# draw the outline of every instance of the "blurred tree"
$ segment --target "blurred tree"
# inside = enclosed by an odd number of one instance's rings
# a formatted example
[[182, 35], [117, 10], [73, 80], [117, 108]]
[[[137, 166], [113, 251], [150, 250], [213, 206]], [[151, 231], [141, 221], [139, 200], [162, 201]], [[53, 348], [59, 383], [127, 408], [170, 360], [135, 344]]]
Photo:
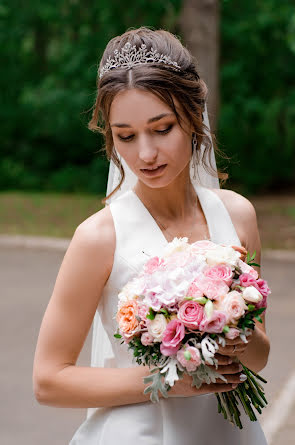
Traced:
[[216, 129], [219, 106], [219, 49], [220, 45], [219, 24], [219, 0], [183, 0], [182, 5], [182, 10], [179, 19], [179, 23], [181, 27], [181, 33], [187, 46], [195, 58], [197, 63], [199, 73], [206, 83], [208, 88], [208, 97], [207, 101], [208, 115], [211, 129], [215, 131]]
[[[104, 0], [94, 3], [89, 0], [29, 0], [3, 0], [0, 6], [0, 38], [3, 67], [0, 76], [0, 86], [3, 92], [0, 113], [2, 143], [0, 147], [0, 189], [32, 189], [97, 192], [106, 192], [107, 162], [99, 151], [103, 139], [88, 130], [87, 125], [96, 93], [96, 74], [100, 57], [109, 39], [131, 27], [144, 25], [163, 28], [180, 35], [178, 18], [182, 5], [181, 0], [129, 0], [128, 7], [120, 0]], [[284, 183], [289, 185], [295, 182], [295, 85], [295, 12], [292, 3], [287, 0], [250, 0], [246, 2], [236, 2], [232, 0], [220, 0], [221, 17], [220, 30], [220, 110], [218, 117], [217, 135], [223, 149], [234, 158], [229, 172], [234, 184], [244, 184], [248, 190], [277, 187]], [[217, 77], [211, 60], [217, 60], [218, 44], [199, 53], [200, 64], [210, 90], [208, 99], [212, 98], [218, 88], [217, 80], [210, 80], [209, 75]], [[195, 26], [197, 39], [199, 30], [204, 29], [203, 34], [207, 33], [202, 48], [211, 42], [210, 32], [218, 38], [217, 26], [212, 31], [214, 17], [203, 19], [200, 14]], [[212, 105], [211, 117], [217, 115]], [[202, 5], [204, 0], [193, 3]], [[187, 29], [193, 29], [190, 21]], [[214, 22], [218, 23], [218, 14]]]

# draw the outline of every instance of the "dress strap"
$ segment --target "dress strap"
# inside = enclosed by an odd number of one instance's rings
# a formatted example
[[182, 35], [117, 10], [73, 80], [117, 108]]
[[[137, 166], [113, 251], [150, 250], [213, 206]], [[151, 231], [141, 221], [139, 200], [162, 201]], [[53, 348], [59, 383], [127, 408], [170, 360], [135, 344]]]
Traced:
[[202, 208], [206, 217], [208, 226], [212, 241], [216, 243], [222, 243], [224, 244], [241, 246], [241, 243], [229, 213], [220, 197], [212, 190], [197, 184], [195, 187]]

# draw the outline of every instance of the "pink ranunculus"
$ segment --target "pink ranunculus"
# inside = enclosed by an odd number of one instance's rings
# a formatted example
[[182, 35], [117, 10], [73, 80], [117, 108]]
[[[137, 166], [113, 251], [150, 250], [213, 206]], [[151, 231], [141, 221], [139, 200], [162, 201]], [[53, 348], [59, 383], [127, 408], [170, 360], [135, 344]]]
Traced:
[[160, 345], [160, 350], [163, 355], [167, 356], [175, 354], [180, 347], [181, 341], [185, 335], [185, 328], [183, 323], [179, 320], [175, 318], [168, 323], [162, 337], [162, 342]]
[[[185, 345], [184, 347], [177, 351], [177, 359], [183, 367], [187, 369], [187, 371], [191, 372], [196, 370], [196, 369], [201, 363], [201, 356], [199, 351], [198, 348], [189, 345]], [[184, 354], [187, 350], [189, 352], [191, 356], [189, 360], [185, 358]]]
[[233, 290], [226, 295], [221, 297], [219, 301], [215, 305], [217, 309], [225, 313], [227, 318], [226, 323], [236, 324], [239, 319], [244, 316], [245, 312], [248, 308], [243, 297], [241, 293], [235, 290]]
[[162, 268], [165, 262], [164, 259], [160, 258], [157, 256], [155, 257], [153, 257], [148, 260], [144, 267], [144, 272], [150, 274], [154, 273], [157, 269], [158, 270], [161, 266]]
[[229, 286], [231, 285], [233, 280], [232, 281], [233, 272], [230, 266], [226, 264], [216, 264], [218, 265], [210, 266], [206, 266], [203, 270], [203, 274], [206, 276], [210, 277], [211, 279], [222, 280]]
[[246, 263], [240, 259], [238, 261], [238, 265], [243, 273], [247, 273], [253, 276], [254, 279], [257, 279], [258, 277], [258, 272], [251, 266]]
[[256, 280], [251, 274], [247, 273], [242, 273], [239, 277], [240, 285], [244, 287], [247, 287], [252, 286], [256, 287]]
[[240, 331], [238, 329], [234, 328], [230, 328], [229, 330], [230, 331], [225, 334], [225, 336], [226, 338], [232, 340], [236, 338], [240, 335]]
[[223, 329], [226, 324], [227, 318], [225, 313], [217, 310], [215, 310], [210, 318], [208, 320], [205, 316], [199, 326], [200, 331], [211, 333], [222, 333]]
[[212, 279], [202, 274], [201, 274], [196, 277], [195, 282], [196, 286], [201, 290], [206, 297], [212, 300], [217, 300], [223, 295], [227, 294], [229, 290], [229, 288], [225, 282], [219, 279]]
[[153, 336], [148, 332], [144, 332], [143, 334], [142, 332], [141, 339], [141, 343], [146, 346], [151, 345], [153, 344], [153, 340], [154, 340]]
[[270, 288], [268, 286], [266, 281], [262, 279], [258, 279], [256, 282], [256, 287], [263, 297], [263, 299], [254, 305], [258, 309], [263, 307], [267, 308], [267, 300], [268, 296], [271, 292]]
[[256, 281], [256, 287], [259, 292], [264, 296], [267, 297], [271, 292], [270, 288], [268, 286], [267, 282], [261, 278]]
[[192, 301], [188, 300], [181, 303], [179, 307], [179, 310], [177, 315], [179, 320], [188, 328], [193, 329], [198, 329], [199, 325], [202, 320], [204, 316], [204, 311], [203, 306], [194, 301]]

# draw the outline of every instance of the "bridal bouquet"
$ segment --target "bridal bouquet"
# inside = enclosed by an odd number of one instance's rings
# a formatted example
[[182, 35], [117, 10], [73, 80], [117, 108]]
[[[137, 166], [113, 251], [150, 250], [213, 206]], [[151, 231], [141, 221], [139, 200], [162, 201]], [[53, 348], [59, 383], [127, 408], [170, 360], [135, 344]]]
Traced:
[[[144, 377], [144, 383], [151, 383], [143, 392], [150, 393], [150, 401], [159, 402], [158, 391], [165, 397], [169, 397], [167, 391], [186, 373], [192, 376], [192, 385], [199, 389], [203, 383], [215, 383], [217, 378], [227, 382], [226, 378], [218, 372], [218, 361], [215, 356], [220, 346], [225, 346], [227, 339], [241, 338], [245, 344], [255, 325], [255, 319], [262, 323], [260, 315], [267, 308], [267, 297], [271, 292], [265, 280], [259, 278], [258, 273], [252, 266], [260, 266], [253, 262], [256, 252], [250, 258], [249, 253], [245, 262], [240, 259], [241, 254], [232, 247], [203, 240], [190, 244], [187, 238], [175, 238], [165, 248], [162, 256], [151, 257], [145, 264], [141, 272], [124, 286], [118, 296], [118, 309], [116, 315], [118, 327], [115, 337], [122, 339], [121, 343], [128, 344], [128, 349], [133, 349], [133, 359], [139, 364], [154, 366], [149, 376]], [[240, 417], [239, 401], [252, 422], [257, 420], [253, 407], [259, 412], [267, 403], [261, 382], [267, 382], [259, 375], [242, 365], [247, 379], [230, 392], [215, 393], [218, 404], [218, 410], [232, 423], [242, 428]]]

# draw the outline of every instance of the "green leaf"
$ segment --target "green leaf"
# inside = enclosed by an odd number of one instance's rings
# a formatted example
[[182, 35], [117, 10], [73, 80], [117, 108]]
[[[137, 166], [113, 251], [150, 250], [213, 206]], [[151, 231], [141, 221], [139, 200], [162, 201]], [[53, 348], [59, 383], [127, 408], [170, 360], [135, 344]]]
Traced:
[[146, 319], [147, 318], [151, 320], [154, 320], [155, 316], [156, 313], [154, 311], [150, 306], [149, 311], [150, 312], [146, 315]]
[[122, 338], [122, 335], [118, 334], [114, 334], [114, 337], [118, 338]]
[[262, 323], [262, 320], [260, 316], [255, 316], [256, 319], [261, 323]]

